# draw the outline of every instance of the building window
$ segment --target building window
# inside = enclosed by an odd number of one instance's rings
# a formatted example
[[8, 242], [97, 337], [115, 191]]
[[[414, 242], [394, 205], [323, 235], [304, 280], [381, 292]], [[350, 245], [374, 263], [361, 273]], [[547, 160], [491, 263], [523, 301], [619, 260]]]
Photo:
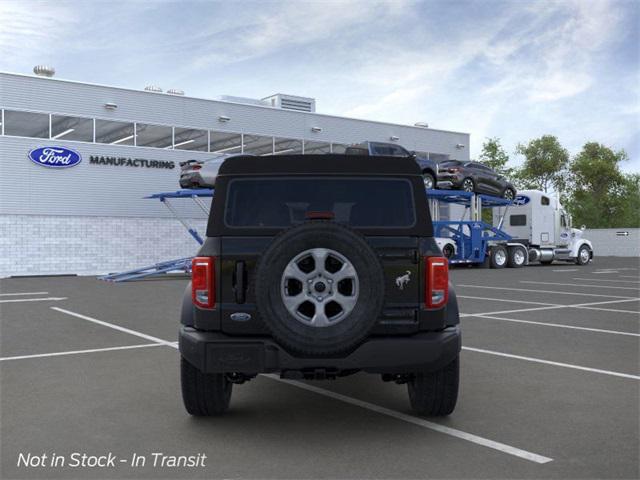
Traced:
[[204, 130], [181, 128], [176, 127], [174, 130], [174, 149], [184, 150], [201, 151], [205, 152], [208, 151], [208, 132]]
[[331, 149], [332, 153], [337, 154], [344, 154], [346, 151], [347, 145], [343, 144], [332, 143], [331, 145]]
[[220, 132], [210, 131], [210, 152], [214, 153], [237, 154], [242, 153], [242, 135], [235, 133]]
[[132, 123], [116, 121], [95, 119], [95, 141], [98, 143], [125, 145], [134, 145], [134, 124]]
[[331, 149], [329, 143], [322, 142], [308, 141], [304, 141], [304, 154], [323, 154], [330, 153]]
[[252, 135], [244, 135], [244, 153], [248, 154], [257, 155], [273, 155], [273, 137], [268, 136]]
[[274, 155], [295, 154], [302, 154], [302, 141], [300, 140], [284, 138], [280, 138], [276, 137], [274, 140]]
[[71, 140], [74, 141], [93, 142], [93, 119], [58, 115], [51, 115], [51, 139]]
[[173, 139], [173, 131], [172, 127], [156, 125], [136, 123], [136, 145], [140, 147], [171, 148]]
[[40, 113], [25, 112], [6, 110], [4, 112], [4, 134], [11, 136], [19, 136], [39, 138], [49, 138], [49, 115]]

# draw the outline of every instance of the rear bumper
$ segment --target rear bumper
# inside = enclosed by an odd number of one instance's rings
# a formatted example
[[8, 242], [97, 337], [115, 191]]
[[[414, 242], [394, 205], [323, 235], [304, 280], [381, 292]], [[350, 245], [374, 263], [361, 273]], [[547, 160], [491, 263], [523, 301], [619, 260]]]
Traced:
[[269, 372], [327, 370], [338, 372], [349, 370], [361, 370], [372, 373], [405, 373], [437, 370], [449, 363], [457, 356], [461, 348], [461, 335], [459, 326], [450, 327], [438, 332], [426, 332], [408, 336], [386, 337], [372, 337], [348, 355], [337, 358], [302, 358], [294, 356], [280, 347], [274, 340], [268, 337], [230, 337], [222, 333], [201, 331], [182, 325], [179, 337], [179, 346], [182, 356], [200, 370], [207, 373], [233, 373], [256, 374]]

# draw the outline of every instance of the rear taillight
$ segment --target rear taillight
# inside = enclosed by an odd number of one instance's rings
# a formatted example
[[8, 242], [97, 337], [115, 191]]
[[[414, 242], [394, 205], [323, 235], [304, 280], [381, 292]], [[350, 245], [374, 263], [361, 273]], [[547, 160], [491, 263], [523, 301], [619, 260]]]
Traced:
[[199, 170], [203, 167], [200, 165], [194, 165], [189, 168], [192, 170]]
[[448, 300], [448, 260], [443, 257], [425, 257], [425, 302], [426, 308], [437, 308], [446, 304]]
[[450, 173], [456, 173], [461, 170], [458, 168], [449, 168], [448, 171]]
[[201, 308], [205, 308], [210, 309], [215, 307], [215, 257], [195, 257], [192, 261], [192, 300], [195, 305]]

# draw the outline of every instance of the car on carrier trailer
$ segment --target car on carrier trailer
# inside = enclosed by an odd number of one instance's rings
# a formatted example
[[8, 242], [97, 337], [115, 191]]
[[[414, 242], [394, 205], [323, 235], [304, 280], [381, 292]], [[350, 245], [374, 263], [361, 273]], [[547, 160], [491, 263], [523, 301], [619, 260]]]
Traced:
[[412, 158], [367, 157], [329, 154], [277, 156], [267, 162], [257, 157], [235, 157], [224, 161], [218, 173], [205, 242], [192, 263], [192, 279], [184, 294], [179, 339], [182, 393], [186, 411], [199, 417], [223, 413], [229, 406], [232, 387], [265, 372], [291, 379], [334, 379], [362, 371], [381, 375], [382, 380], [408, 385], [409, 402], [417, 413], [436, 416], [451, 414], [457, 402], [461, 340], [457, 299], [448, 279], [448, 264], [435, 241], [421, 170]]

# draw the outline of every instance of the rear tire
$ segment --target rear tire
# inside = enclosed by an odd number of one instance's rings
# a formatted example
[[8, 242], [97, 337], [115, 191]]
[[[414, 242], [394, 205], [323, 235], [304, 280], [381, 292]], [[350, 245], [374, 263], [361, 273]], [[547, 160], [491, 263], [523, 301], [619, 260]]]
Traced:
[[408, 383], [408, 391], [411, 408], [417, 413], [421, 415], [434, 416], [443, 416], [451, 414], [454, 410], [457, 402], [459, 383], [459, 355], [450, 363], [438, 371], [418, 373]]
[[469, 192], [474, 192], [475, 190], [475, 183], [472, 178], [467, 177], [463, 180], [461, 185], [461, 189], [464, 191]]
[[508, 259], [507, 249], [501, 245], [496, 245], [491, 247], [490, 262], [490, 267], [496, 269], [503, 268], [507, 265]]
[[526, 250], [522, 247], [517, 246], [513, 247], [508, 247], [508, 261], [507, 266], [511, 268], [518, 268], [522, 267], [526, 264], [527, 254]]
[[188, 362], [185, 358], [181, 357], [181, 382], [183, 401], [185, 407], [188, 413], [195, 416], [206, 416], [219, 415], [225, 412], [229, 407], [233, 384], [227, 379], [225, 374], [208, 374], [204, 373]]
[[503, 197], [506, 201], [507, 200], [513, 201], [515, 198], [515, 192], [511, 187], [510, 189], [509, 187], [505, 189], [503, 193]]

